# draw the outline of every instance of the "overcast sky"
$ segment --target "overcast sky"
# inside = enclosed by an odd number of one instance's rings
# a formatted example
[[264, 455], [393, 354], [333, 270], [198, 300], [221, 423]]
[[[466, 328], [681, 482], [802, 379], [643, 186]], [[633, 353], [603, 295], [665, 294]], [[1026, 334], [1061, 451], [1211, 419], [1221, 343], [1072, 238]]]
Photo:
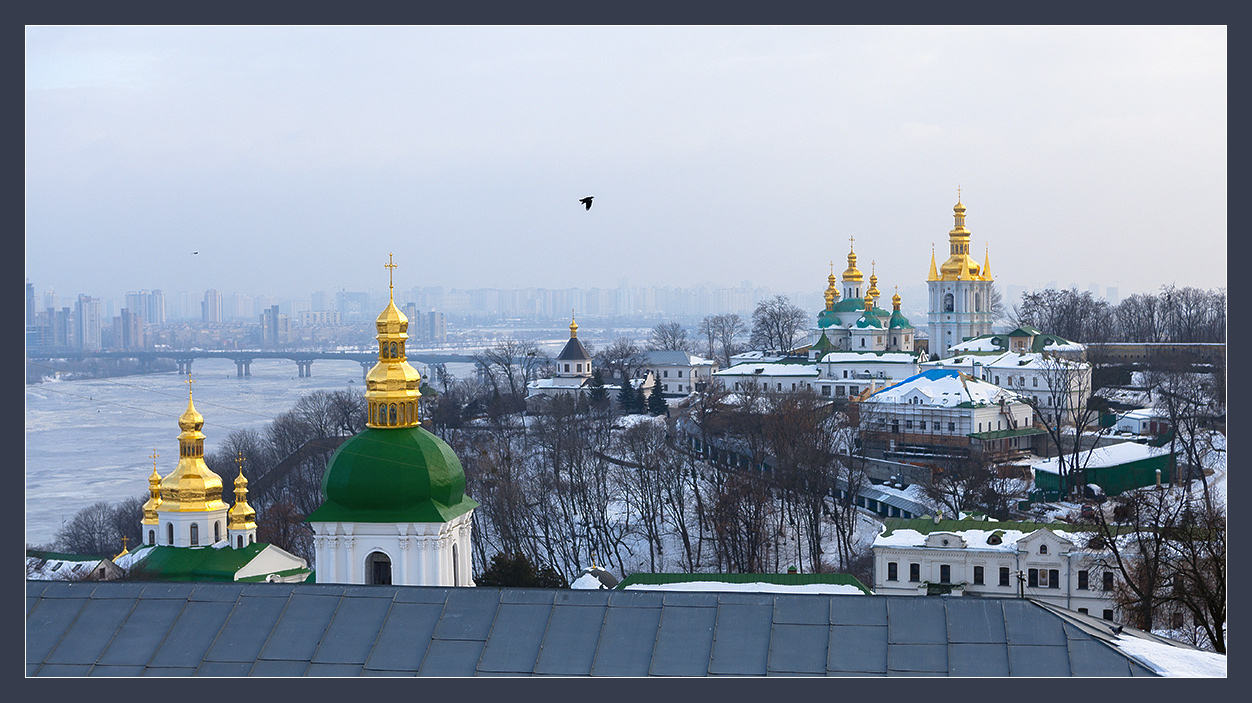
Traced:
[[[823, 288], [831, 259], [843, 270], [851, 236], [867, 277], [873, 259], [883, 291], [925, 283], [932, 244], [943, 261], [959, 184], [978, 261], [989, 245], [993, 275], [1001, 285], [1117, 286], [1122, 297], [1167, 283], [1212, 288], [1227, 284], [1227, 33], [1225, 27], [1054, 27], [444, 27], [422, 28], [51, 27], [26, 29], [26, 277], [37, 289], [114, 298], [139, 288], [300, 296], [315, 290], [378, 290], [386, 285], [386, 255], [395, 253], [397, 287], [615, 287], [624, 276], [634, 285], [737, 285], [744, 280], [783, 291]], [[595, 195], [590, 212], [577, 201]]]

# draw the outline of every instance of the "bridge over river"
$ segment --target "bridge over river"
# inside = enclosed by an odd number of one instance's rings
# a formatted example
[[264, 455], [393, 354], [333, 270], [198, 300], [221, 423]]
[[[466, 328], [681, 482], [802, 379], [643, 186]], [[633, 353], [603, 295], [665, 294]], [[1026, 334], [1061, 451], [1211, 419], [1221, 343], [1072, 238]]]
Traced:
[[[179, 374], [190, 374], [193, 362], [198, 359], [231, 359], [236, 365], [238, 378], [250, 377], [250, 363], [256, 359], [289, 359], [296, 363], [301, 378], [312, 376], [312, 362], [319, 360], [352, 361], [359, 363], [362, 369], [363, 378], [378, 360], [378, 351], [358, 351], [266, 350], [253, 349], [249, 350], [172, 350], [84, 352], [28, 351], [27, 358], [33, 360], [51, 360], [58, 359], [80, 361], [95, 359], [134, 359], [145, 365], [150, 365], [157, 359], [163, 358], [175, 361]], [[408, 354], [406, 359], [429, 365], [441, 363], [475, 363], [473, 355], [417, 352]]]

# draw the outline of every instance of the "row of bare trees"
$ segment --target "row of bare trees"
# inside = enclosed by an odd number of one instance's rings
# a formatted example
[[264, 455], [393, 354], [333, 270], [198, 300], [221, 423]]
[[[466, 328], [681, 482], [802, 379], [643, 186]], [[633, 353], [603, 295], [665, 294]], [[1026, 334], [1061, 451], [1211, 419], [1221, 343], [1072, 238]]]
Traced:
[[1180, 288], [1172, 285], [1163, 286], [1157, 294], [1134, 294], [1113, 305], [1092, 295], [1090, 291], [1080, 293], [1075, 289], [1047, 289], [1023, 293], [1021, 301], [1014, 306], [1009, 320], [1014, 324], [1029, 324], [1046, 332], [1083, 343], [1132, 342], [1220, 343], [1226, 341], [1226, 321], [1227, 293], [1225, 288], [1206, 290], [1189, 287]]

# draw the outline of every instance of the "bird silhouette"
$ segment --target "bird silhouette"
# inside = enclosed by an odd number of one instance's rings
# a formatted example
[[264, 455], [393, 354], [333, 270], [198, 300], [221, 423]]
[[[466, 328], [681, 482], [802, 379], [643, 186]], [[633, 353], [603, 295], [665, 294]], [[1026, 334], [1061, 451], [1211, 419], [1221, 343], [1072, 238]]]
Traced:
[[191, 253], [194, 255], [198, 255], [199, 252], [197, 251]]
[[594, 196], [588, 196], [578, 201], [585, 205], [585, 210], [590, 210]]

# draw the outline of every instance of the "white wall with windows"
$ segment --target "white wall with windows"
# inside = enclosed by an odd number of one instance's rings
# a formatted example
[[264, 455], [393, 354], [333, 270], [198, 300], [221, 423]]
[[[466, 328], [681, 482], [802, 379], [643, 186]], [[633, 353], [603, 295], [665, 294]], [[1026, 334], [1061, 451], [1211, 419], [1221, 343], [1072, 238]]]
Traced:
[[443, 523], [312, 523], [318, 583], [384, 584], [423, 586], [474, 586], [471, 571], [471, 511]]

